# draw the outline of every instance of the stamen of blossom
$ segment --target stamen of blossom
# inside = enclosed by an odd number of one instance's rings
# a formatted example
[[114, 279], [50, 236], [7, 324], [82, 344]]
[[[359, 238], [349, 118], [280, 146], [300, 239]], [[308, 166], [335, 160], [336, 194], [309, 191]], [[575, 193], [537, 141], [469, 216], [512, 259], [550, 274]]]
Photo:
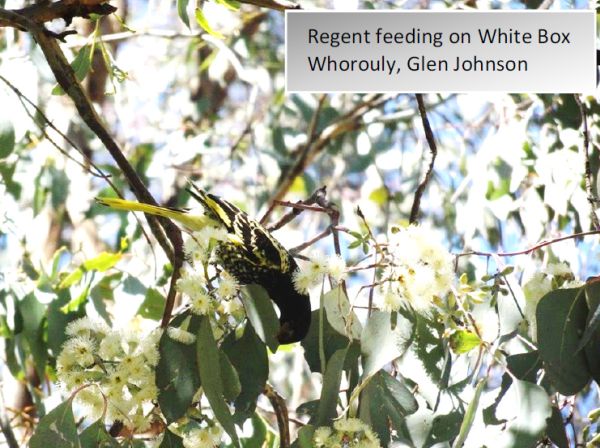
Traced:
[[167, 335], [172, 339], [178, 342], [182, 343], [186, 345], [190, 345], [194, 343], [196, 339], [195, 335], [185, 330], [175, 327], [168, 327], [167, 331]]
[[451, 254], [442, 245], [437, 242], [430, 232], [422, 227], [412, 225], [403, 229], [393, 229], [389, 239], [390, 243], [388, 247], [388, 267], [383, 271], [382, 280], [388, 283], [388, 287], [382, 299], [382, 307], [391, 311], [397, 311], [401, 305], [397, 300], [403, 300], [416, 310], [422, 312], [426, 312], [433, 306], [435, 297], [444, 297], [449, 291], [455, 279]]
[[190, 301], [192, 314], [200, 315], [206, 315], [210, 310], [211, 301], [211, 297], [207, 293], [203, 292], [192, 297]]
[[313, 278], [312, 273], [298, 269], [293, 273], [292, 279], [294, 287], [299, 293], [303, 294], [307, 293], [309, 288], [313, 285]]
[[220, 276], [219, 281], [219, 285], [216, 291], [217, 295], [221, 298], [227, 300], [233, 298], [237, 294], [239, 287], [237, 282], [230, 274], [225, 271], [223, 271]]
[[346, 276], [346, 264], [342, 257], [336, 254], [334, 254], [327, 259], [326, 264], [326, 270], [328, 275], [337, 283], [343, 280]]
[[203, 276], [199, 274], [191, 274], [186, 271], [185, 270], [180, 279], [177, 280], [176, 287], [178, 291], [190, 297], [193, 297], [204, 292], [205, 292], [205, 288], [206, 282]]

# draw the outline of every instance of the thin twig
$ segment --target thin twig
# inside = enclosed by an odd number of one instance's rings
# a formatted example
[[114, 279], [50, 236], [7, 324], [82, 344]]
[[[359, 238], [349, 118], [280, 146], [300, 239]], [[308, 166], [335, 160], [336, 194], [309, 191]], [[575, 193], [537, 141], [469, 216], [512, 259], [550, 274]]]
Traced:
[[590, 205], [590, 215], [593, 228], [597, 230], [600, 229], [600, 223], [595, 210], [599, 202], [598, 198], [593, 190], [592, 183], [592, 176], [589, 153], [589, 141], [590, 143], [588, 125], [587, 112], [585, 106], [577, 94], [574, 94], [573, 97], [578, 106], [582, 121], [583, 145], [585, 161], [585, 187], [587, 195], [587, 199]]
[[512, 252], [502, 252], [496, 253], [476, 251], [471, 251], [458, 254], [455, 254], [456, 257], [475, 255], [489, 257], [497, 256], [500, 257], [506, 257], [531, 254], [530, 253], [552, 244], [563, 241], [576, 238], [600, 234], [600, 230], [592, 230], [594, 231], [582, 232], [560, 237], [550, 240], [545, 240], [537, 243], [533, 246], [524, 250]]
[[420, 202], [428, 183], [432, 177], [434, 165], [437, 154], [437, 147], [434, 135], [429, 122], [426, 111], [422, 94], [416, 94], [416, 97], [421, 118], [424, 129], [426, 139], [430, 149], [431, 157], [430, 163], [424, 178], [417, 188], [413, 202], [409, 222], [414, 224], [417, 220], [420, 206]]
[[280, 437], [280, 448], [290, 448], [290, 442], [289, 419], [287, 408], [285, 401], [275, 390], [270, 384], [266, 384], [263, 393], [269, 400], [272, 406], [277, 419]]
[[0, 429], [4, 437], [6, 443], [9, 448], [19, 448], [19, 444], [12, 429], [4, 401], [4, 397], [2, 391], [0, 391]]
[[290, 253], [294, 255], [313, 245], [318, 241], [328, 236], [332, 231], [332, 227], [328, 226], [326, 229], [311, 239], [291, 249], [290, 248]]
[[[367, 229], [368, 234], [370, 238], [374, 243], [376, 252], [381, 255], [382, 258], [379, 263], [383, 261], [384, 257], [379, 248], [377, 244], [377, 241], [360, 207], [357, 207], [356, 212], [359, 217], [362, 221], [364, 225]], [[373, 310], [374, 296], [374, 291], [377, 284], [376, 280], [377, 272], [374, 268], [373, 275], [373, 282], [371, 287], [369, 291], [368, 302], [368, 312], [367, 314], [369, 318]]]
[[286, 0], [237, 0], [241, 3], [244, 3], [267, 8], [281, 11], [290, 10], [299, 10], [303, 9], [299, 4]]
[[305, 210], [322, 211], [326, 210], [319, 210], [315, 207], [309, 207], [316, 202], [318, 196], [326, 196], [326, 185], [316, 190], [307, 199], [293, 203], [282, 201], [274, 201], [273, 205], [281, 205], [291, 207], [291, 211], [285, 214], [275, 223], [267, 229], [272, 232], [281, 228], [290, 222], [298, 216]]

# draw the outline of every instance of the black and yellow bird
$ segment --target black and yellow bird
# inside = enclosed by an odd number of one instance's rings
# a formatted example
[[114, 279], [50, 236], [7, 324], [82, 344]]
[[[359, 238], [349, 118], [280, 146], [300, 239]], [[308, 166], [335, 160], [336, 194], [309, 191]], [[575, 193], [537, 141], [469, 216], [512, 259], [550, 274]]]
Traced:
[[138, 211], [171, 219], [181, 224], [189, 230], [196, 231], [208, 226], [222, 227], [227, 231], [228, 241], [220, 241], [216, 249], [218, 263], [241, 284], [257, 284], [262, 286], [280, 310], [280, 327], [277, 337], [281, 344], [297, 342], [305, 337], [309, 329], [311, 317], [311, 306], [308, 294], [298, 292], [293, 283], [293, 276], [298, 267], [293, 257], [266, 228], [231, 203], [204, 191], [191, 183], [187, 191], [204, 207], [205, 215], [195, 215], [185, 210], [153, 206], [148, 204], [114, 198], [96, 198], [99, 203], [118, 210]]

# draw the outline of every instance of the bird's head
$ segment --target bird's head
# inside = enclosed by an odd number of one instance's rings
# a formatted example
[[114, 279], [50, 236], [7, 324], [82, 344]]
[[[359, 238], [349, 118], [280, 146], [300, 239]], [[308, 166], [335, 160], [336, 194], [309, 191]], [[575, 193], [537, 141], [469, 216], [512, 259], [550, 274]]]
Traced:
[[296, 293], [299, 297], [291, 297], [289, 303], [296, 305], [288, 308], [282, 309], [282, 313], [280, 319], [280, 328], [276, 337], [281, 344], [288, 344], [301, 341], [307, 335], [311, 321], [310, 297], [306, 294], [300, 294]]

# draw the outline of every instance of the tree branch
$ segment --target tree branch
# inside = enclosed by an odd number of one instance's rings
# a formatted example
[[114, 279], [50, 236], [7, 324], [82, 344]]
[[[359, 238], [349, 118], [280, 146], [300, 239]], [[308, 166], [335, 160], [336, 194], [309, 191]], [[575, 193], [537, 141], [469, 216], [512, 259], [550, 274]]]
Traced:
[[552, 244], [570, 239], [578, 238], [591, 235], [596, 235], [600, 234], [600, 230], [592, 230], [594, 231], [582, 232], [564, 236], [549, 240], [544, 240], [529, 248], [520, 251], [510, 252], [503, 252], [495, 253], [476, 251], [472, 251], [456, 254], [456, 257], [474, 255], [490, 257], [495, 256], [502, 257], [506, 257], [529, 254], [544, 247]]
[[[13, 14], [24, 19], [22, 22], [32, 34], [39, 45], [58, 83], [72, 100], [79, 114], [83, 120], [104, 145], [124, 175], [138, 200], [153, 205], [158, 205], [102, 122], [76, 77], [74, 72], [55, 39], [48, 36], [47, 31], [43, 26], [21, 16]], [[171, 261], [173, 266], [173, 272], [161, 325], [165, 327], [169, 322], [175, 300], [176, 291], [175, 284], [179, 277], [184, 258], [181, 232], [177, 226], [168, 219], [146, 216], [152, 232]], [[167, 237], [171, 244], [167, 242]]]
[[300, 5], [291, 1], [287, 0], [238, 0], [242, 3], [258, 6], [281, 11], [290, 10], [299, 10], [303, 9]]
[[578, 95], [574, 94], [573, 96], [579, 108], [582, 122], [583, 144], [585, 163], [585, 171], [584, 175], [585, 181], [585, 187], [587, 195], [587, 199], [590, 205], [590, 215], [593, 228], [597, 230], [600, 229], [600, 223], [595, 210], [598, 205], [599, 201], [593, 190], [592, 183], [592, 175], [589, 154], [589, 134], [587, 117], [587, 113], [584, 105]]
[[280, 436], [280, 448], [290, 448], [290, 442], [289, 419], [287, 408], [284, 400], [274, 389], [270, 384], [266, 384], [263, 393], [269, 400], [274, 410], [277, 420]]
[[90, 14], [108, 15], [116, 11], [117, 8], [107, 3], [99, 2], [83, 2], [71, 0], [61, 0], [53, 3], [41, 2], [21, 9], [9, 10], [0, 9], [0, 27], [14, 27], [23, 30], [27, 30], [28, 26], [20, 19], [14, 15], [27, 19], [35, 23], [39, 24], [61, 18], [69, 25], [74, 17], [80, 17], [89, 18]]
[[428, 183], [432, 177], [434, 165], [437, 154], [437, 148], [434, 135], [430, 125], [424, 103], [422, 94], [416, 94], [417, 102], [423, 125], [426, 138], [431, 154], [431, 160], [424, 178], [417, 188], [411, 210], [409, 222], [414, 224], [417, 220], [420, 206], [420, 202]]

